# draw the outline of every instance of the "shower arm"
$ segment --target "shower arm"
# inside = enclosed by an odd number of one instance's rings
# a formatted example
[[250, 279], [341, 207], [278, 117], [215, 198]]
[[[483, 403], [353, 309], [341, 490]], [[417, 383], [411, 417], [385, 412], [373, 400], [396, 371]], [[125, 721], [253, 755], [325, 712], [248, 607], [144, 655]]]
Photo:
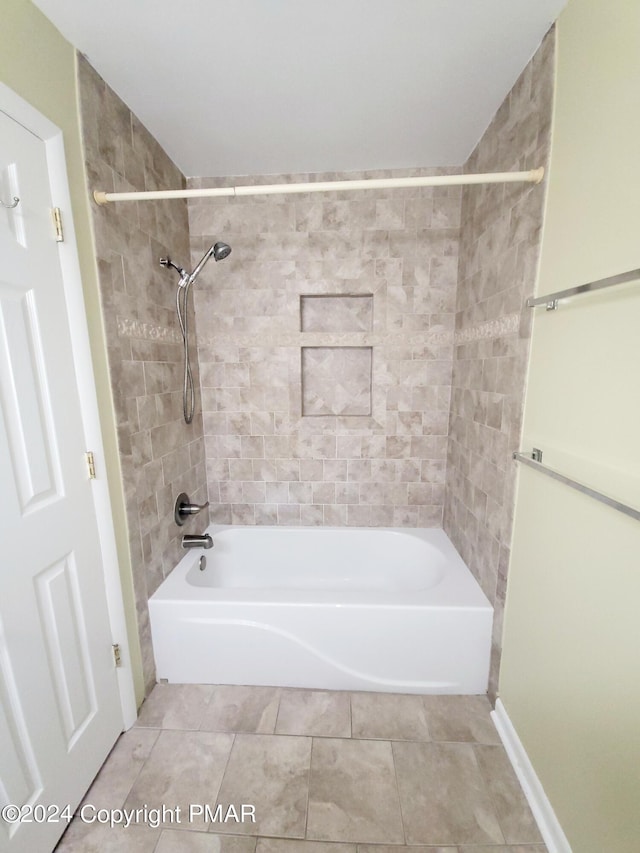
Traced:
[[528, 171], [412, 177], [281, 184], [174, 190], [111, 193], [97, 190], [93, 193], [94, 200], [101, 205], [117, 201], [128, 201], [242, 196], [361, 190], [374, 189], [388, 189], [410, 187], [446, 186], [504, 183], [530, 183], [537, 184], [542, 181], [545, 173], [544, 166]]

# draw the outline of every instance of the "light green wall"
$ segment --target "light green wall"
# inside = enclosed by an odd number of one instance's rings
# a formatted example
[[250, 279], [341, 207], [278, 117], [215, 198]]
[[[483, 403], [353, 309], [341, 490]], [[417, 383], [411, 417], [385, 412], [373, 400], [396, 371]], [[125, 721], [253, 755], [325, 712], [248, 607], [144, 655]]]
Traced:
[[90, 227], [89, 202], [84, 173], [84, 161], [81, 144], [76, 86], [75, 50], [29, 0], [2, 0], [0, 35], [0, 79], [8, 86], [63, 130], [67, 166], [91, 343], [105, 450], [107, 456], [108, 474], [127, 619], [128, 636], [134, 673], [138, 703], [143, 700], [141, 668], [122, 489], [116, 441], [116, 429], [106, 356], [106, 348], [100, 308], [95, 257]]
[[[575, 853], [630, 852], [639, 850], [640, 824], [640, 523], [523, 467], [519, 476], [499, 693]], [[640, 267], [640, 4], [635, 0], [571, 0], [559, 20], [556, 91], [549, 186], [537, 293], [542, 294]], [[546, 463], [628, 503], [640, 507], [640, 281], [617, 289], [567, 300], [555, 313], [536, 308], [525, 410], [523, 448], [541, 447]]]

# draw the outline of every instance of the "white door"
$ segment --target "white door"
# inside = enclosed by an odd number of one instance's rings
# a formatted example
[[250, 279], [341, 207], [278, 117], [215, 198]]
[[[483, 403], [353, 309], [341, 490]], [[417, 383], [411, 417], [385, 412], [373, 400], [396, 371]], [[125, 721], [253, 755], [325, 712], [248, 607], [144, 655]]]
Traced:
[[86, 450], [61, 267], [51, 212], [53, 205], [45, 142], [0, 111], [0, 201], [8, 205], [16, 195], [21, 201], [13, 208], [0, 207], [0, 808], [8, 803], [24, 806], [23, 815], [32, 821], [16, 823], [0, 819], [0, 851], [42, 853], [52, 850], [67, 822], [41, 821], [43, 805], [55, 818], [55, 807], [77, 806], [123, 726], [94, 501], [85, 458]]

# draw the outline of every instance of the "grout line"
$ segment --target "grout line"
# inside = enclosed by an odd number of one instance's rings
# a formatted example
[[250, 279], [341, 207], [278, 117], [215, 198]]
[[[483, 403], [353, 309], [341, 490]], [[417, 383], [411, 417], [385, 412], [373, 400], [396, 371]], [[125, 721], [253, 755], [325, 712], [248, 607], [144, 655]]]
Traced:
[[156, 853], [157, 850], [160, 843], [165, 830], [161, 827], [159, 827], [160, 829], [160, 833], [151, 853]]
[[502, 744], [473, 740], [447, 740], [404, 738], [396, 735], [373, 736], [369, 735], [357, 736], [303, 732], [268, 732], [233, 729], [157, 729], [157, 727], [140, 728], [146, 731], [155, 729], [160, 732], [176, 732], [212, 734], [222, 734], [270, 737], [313, 738], [320, 740], [328, 740], [357, 741], [377, 743], [382, 742], [413, 743], [413, 744], [460, 745], [498, 747]]
[[407, 836], [403, 811], [402, 806], [402, 801], [400, 793], [400, 788], [398, 779], [398, 775], [392, 741], [390, 741], [390, 747], [396, 787], [402, 829], [404, 842], [405, 847], [407, 844]]
[[309, 754], [309, 766], [307, 774], [307, 794], [306, 801], [305, 822], [303, 835], [303, 839], [307, 840], [309, 813], [310, 794], [311, 772], [313, 757], [313, 752], [315, 739], [312, 736], [311, 741], [311, 746]]
[[503, 843], [507, 844], [505, 835], [502, 824], [499, 817], [499, 812], [496, 805], [496, 799], [491, 789], [491, 780], [483, 771], [481, 763], [478, 759], [475, 747], [484, 745], [471, 743], [472, 754], [478, 770], [481, 779], [484, 781], [487, 792], [493, 808], [497, 824], [503, 837]]
[[[445, 842], [445, 844], [410, 844], [361, 841], [319, 841], [289, 836], [272, 835], [266, 836], [256, 836], [233, 834], [206, 833], [213, 837], [236, 838], [252, 838], [259, 842], [263, 840], [270, 841], [279, 841], [338, 847], [353, 847], [359, 851], [363, 848], [377, 848], [381, 851], [390, 849], [400, 851], [406, 850], [431, 851], [438, 853], [443, 850], [453, 853], [463, 850], [478, 850], [484, 853], [488, 848], [486, 842], [466, 842], [460, 845], [455, 842]], [[547, 853], [544, 844], [536, 843], [517, 844], [518, 849], [535, 853]], [[493, 851], [508, 851], [512, 850], [512, 845], [493, 844], [488, 846]], [[200, 831], [193, 831], [185, 830], [196, 836]]]
[[278, 734], [277, 729], [278, 721], [281, 708], [282, 701], [283, 695], [283, 688], [278, 688], [278, 706], [274, 723], [273, 735]]
[[207, 731], [202, 728], [206, 718], [207, 713], [212, 702], [216, 689], [217, 685], [211, 685], [211, 690], [204, 706], [202, 714], [200, 719], [200, 723], [198, 731]]
[[127, 799], [141, 775], [143, 770], [150, 758], [159, 740], [162, 733], [162, 729], [157, 729], [158, 733], [148, 754], [144, 761], [143, 761], [137, 774], [122, 802], [123, 807]]
[[[220, 782], [213, 801], [217, 804], [220, 793], [223, 787], [227, 771], [229, 766], [232, 753], [235, 746], [236, 735], [232, 733], [232, 740], [231, 745], [220, 780]], [[211, 824], [208, 824], [207, 827], [206, 832], [209, 833]]]
[[423, 742], [435, 742], [430, 729], [429, 722], [429, 718], [427, 706], [424, 695], [421, 696], [421, 702], [428, 739], [428, 740]]

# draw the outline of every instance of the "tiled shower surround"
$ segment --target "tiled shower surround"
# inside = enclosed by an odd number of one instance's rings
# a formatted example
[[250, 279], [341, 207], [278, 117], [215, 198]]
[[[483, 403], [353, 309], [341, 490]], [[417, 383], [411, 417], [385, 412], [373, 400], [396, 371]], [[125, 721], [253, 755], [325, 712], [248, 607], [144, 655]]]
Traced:
[[[512, 530], [516, 468], [511, 455], [519, 446], [532, 311], [524, 303], [534, 290], [543, 213], [544, 185], [496, 185], [463, 189], [459, 268], [456, 302], [455, 347], [444, 521], [446, 531], [495, 608], [490, 694], [496, 694], [501, 643], [502, 623]], [[465, 173], [532, 169], [548, 163], [552, 112], [554, 32], [550, 31], [504, 102], [463, 169]]]
[[[209, 264], [197, 283], [195, 297], [207, 469], [212, 519], [220, 523], [385, 526], [440, 526], [442, 522], [452, 362], [461, 193], [458, 188], [415, 188], [399, 190], [193, 200], [188, 201], [193, 263], [215, 239], [223, 239], [235, 249], [225, 264]], [[190, 187], [438, 174], [440, 170], [272, 176], [189, 180]]]
[[[176, 275], [159, 267], [158, 257], [168, 254], [187, 266], [189, 252], [187, 210], [184, 200], [113, 205], [103, 208], [92, 205], [102, 307], [108, 346], [109, 365], [118, 427], [118, 437], [145, 684], [148, 692], [156, 681], [146, 601], [180, 557], [179, 538], [181, 531], [173, 521], [173, 506], [176, 496], [185, 490], [195, 502], [207, 500], [201, 415], [198, 408], [191, 427], [182, 421], [182, 348], [174, 307]], [[185, 179], [134, 115], [83, 58], [79, 56], [79, 85], [86, 164], [90, 189], [150, 190], [183, 185]], [[203, 520], [193, 518], [183, 530], [198, 533]]]
[[[186, 491], [198, 502], [210, 497], [212, 521], [221, 523], [383, 526], [443, 526], [496, 609], [490, 693], [496, 688], [511, 533], [515, 469], [510, 457], [519, 442], [531, 316], [522, 305], [535, 286], [544, 186], [498, 185], [492, 187], [432, 188], [194, 200], [185, 201], [127, 203], [93, 211], [99, 270], [119, 433], [138, 614], [147, 688], [154, 679], [146, 600], [181, 556], [171, 510], [177, 493]], [[552, 30], [518, 80], [464, 168], [418, 169], [379, 172], [189, 179], [192, 187], [530, 169], [547, 163], [551, 114], [554, 36]], [[80, 90], [89, 184], [107, 189], [150, 189], [183, 186], [184, 178], [151, 136], [84, 60], [80, 60]], [[181, 422], [181, 348], [174, 308], [175, 276], [157, 266], [163, 253], [186, 265], [190, 238], [191, 264], [216, 240], [228, 241], [234, 252], [220, 263], [209, 262], [194, 287], [197, 403], [193, 426]], [[203, 522], [195, 518], [185, 530], [198, 530]]]

